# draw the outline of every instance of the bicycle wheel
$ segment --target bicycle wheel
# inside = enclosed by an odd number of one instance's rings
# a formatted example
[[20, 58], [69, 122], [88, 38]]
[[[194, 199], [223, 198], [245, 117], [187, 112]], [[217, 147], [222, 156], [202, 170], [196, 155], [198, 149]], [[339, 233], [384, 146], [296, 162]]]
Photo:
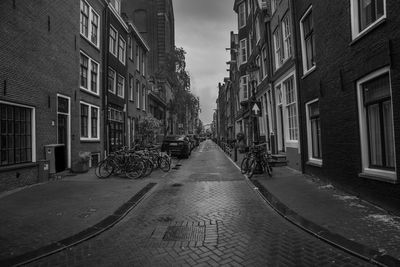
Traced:
[[266, 161], [265, 168], [266, 171], [271, 178], [272, 176], [272, 167], [268, 161]]
[[101, 162], [100, 162], [97, 167], [95, 173], [97, 177], [102, 179], [104, 178], [108, 178], [113, 172], [113, 167], [109, 160], [105, 160]]
[[241, 165], [241, 172], [242, 174], [246, 174], [248, 172], [249, 168], [249, 159], [250, 158], [247, 157], [243, 158]]
[[150, 175], [152, 173], [153, 169], [153, 162], [149, 159], [146, 158], [144, 159], [143, 160], [146, 166], [146, 168], [145, 172], [143, 176], [146, 177]]
[[159, 161], [159, 166], [162, 171], [167, 172], [170, 170], [170, 166], [171, 166], [169, 162], [165, 158], [161, 158], [160, 163]]
[[126, 173], [126, 176], [131, 179], [137, 179], [141, 177], [143, 175], [145, 167], [143, 161], [139, 160], [138, 161], [132, 162], [129, 164], [129, 168]]
[[251, 176], [253, 176], [257, 166], [257, 160], [255, 159], [251, 159], [248, 165], [249, 166], [247, 175], [249, 179], [253, 177]]

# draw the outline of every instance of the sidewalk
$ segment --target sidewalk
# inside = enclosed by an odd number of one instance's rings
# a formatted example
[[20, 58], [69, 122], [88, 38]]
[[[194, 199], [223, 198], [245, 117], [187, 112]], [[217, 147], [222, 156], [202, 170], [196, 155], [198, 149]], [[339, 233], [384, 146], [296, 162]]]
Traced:
[[392, 216], [382, 209], [354, 196], [349, 195], [336, 189], [330, 184], [324, 184], [319, 178], [304, 175], [287, 167], [275, 167], [270, 178], [267, 174], [255, 175], [251, 180], [262, 195], [275, 209], [288, 219], [321, 238], [357, 254], [388, 266], [400, 266], [400, 217]]
[[154, 181], [151, 177], [135, 180], [120, 178], [98, 179], [94, 173], [94, 168], [87, 173], [64, 177], [62, 180], [51, 181], [21, 189], [9, 194], [0, 194], [0, 266], [13, 265], [48, 252], [52, 249], [60, 249], [89, 236], [102, 231], [117, 221], [131, 208], [139, 201], [141, 197], [155, 185]]

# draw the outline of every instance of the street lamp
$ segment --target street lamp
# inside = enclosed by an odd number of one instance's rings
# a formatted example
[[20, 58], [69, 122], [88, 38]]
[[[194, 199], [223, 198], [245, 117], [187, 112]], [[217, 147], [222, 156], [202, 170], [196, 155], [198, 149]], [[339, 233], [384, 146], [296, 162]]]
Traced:
[[[247, 66], [247, 70], [246, 71], [249, 76], [249, 82], [251, 86], [251, 93], [249, 97], [248, 112], [249, 110], [249, 119], [250, 123], [249, 132], [251, 131], [251, 134], [249, 134], [249, 137], [251, 137], [254, 144], [258, 144], [258, 136], [257, 113], [256, 115], [257, 109], [259, 112], [258, 102], [257, 104], [256, 95], [256, 86], [255, 84], [257, 80], [257, 76], [259, 71], [259, 67], [253, 62]], [[253, 113], [253, 108], [255, 113], [254, 115]]]

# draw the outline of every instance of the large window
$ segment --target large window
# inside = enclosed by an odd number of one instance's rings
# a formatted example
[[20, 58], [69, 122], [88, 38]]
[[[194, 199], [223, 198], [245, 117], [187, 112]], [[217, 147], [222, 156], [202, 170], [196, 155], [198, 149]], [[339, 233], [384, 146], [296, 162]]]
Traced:
[[262, 49], [261, 53], [262, 55], [262, 61], [263, 79], [267, 76], [268, 72], [267, 70], [268, 66], [267, 50], [265, 46]]
[[239, 19], [239, 28], [241, 28], [245, 26], [246, 24], [246, 15], [245, 6], [245, 2], [242, 2], [239, 6], [238, 21]]
[[308, 161], [318, 165], [322, 165], [322, 156], [321, 133], [320, 114], [319, 107], [319, 103], [318, 99], [310, 102], [306, 104], [307, 130], [308, 152]]
[[89, 58], [85, 55], [81, 53], [80, 56], [80, 87], [86, 89], [88, 89], [88, 66]]
[[241, 41], [240, 39], [240, 64], [246, 63], [247, 61], [247, 41], [246, 39], [242, 39]]
[[313, 25], [312, 10], [311, 6], [304, 15], [300, 21], [302, 53], [303, 71], [303, 75], [315, 68], [315, 42]]
[[142, 85], [142, 110], [144, 110], [145, 112], [146, 108], [146, 89], [145, 85]]
[[81, 102], [80, 101], [80, 105], [81, 115], [80, 113], [81, 121], [81, 140], [99, 140], [99, 108], [96, 106], [87, 103]]
[[361, 34], [367, 31], [371, 28], [377, 23], [382, 20], [386, 17], [386, 0], [351, 0], [351, 11], [352, 31], [353, 39], [357, 37]]
[[117, 56], [117, 32], [114, 28], [110, 27], [109, 38], [109, 50], [113, 55]]
[[133, 40], [131, 36], [128, 36], [128, 51], [129, 59], [132, 60], [133, 60], [133, 43], [132, 45]]
[[140, 109], [140, 83], [137, 79], [136, 84], [136, 89], [137, 99], [136, 97], [137, 101], [137, 105], [136, 103], [137, 109]]
[[283, 84], [285, 92], [286, 101], [286, 105], [288, 120], [288, 129], [289, 137], [288, 135], [289, 140], [298, 140], [298, 131], [297, 116], [297, 112], [296, 97], [294, 87], [294, 81], [293, 77], [290, 77], [290, 78], [284, 81]]
[[360, 132], [362, 147], [362, 155], [364, 172], [385, 176], [393, 178], [395, 169], [395, 146], [394, 139], [393, 116], [390, 83], [389, 68], [377, 71], [358, 82], [358, 93], [360, 120]]
[[140, 60], [139, 51], [139, 47], [140, 46], [136, 45], [135, 54], [136, 66], [136, 70], [140, 72]]
[[129, 99], [130, 101], [134, 101], [134, 79], [132, 75], [129, 75]]
[[[99, 39], [100, 29], [99, 25], [100, 17], [96, 12], [86, 1], [82, 0], [81, 0], [80, 9], [81, 10], [80, 15], [80, 32], [82, 36], [90, 42], [97, 47], [99, 47]], [[90, 21], [90, 25], [89, 27], [89, 23]]]
[[261, 40], [260, 27], [259, 17], [257, 17], [255, 21], [255, 30], [256, 40], [256, 44], [259, 44], [257, 43]]
[[120, 62], [124, 64], [125, 64], [126, 52], [126, 43], [124, 39], [120, 36], [119, 39], [118, 56]]
[[123, 76], [119, 75], [118, 74], [117, 86], [117, 90], [116, 92], [119, 97], [124, 98], [125, 84], [125, 78]]
[[116, 73], [113, 69], [109, 68], [108, 71], [108, 78], [107, 85], [108, 91], [109, 91], [115, 94], [116, 90], [115, 86], [116, 84]]
[[11, 104], [0, 102], [0, 167], [10, 165], [29, 162], [32, 162], [32, 137], [34, 129], [33, 124], [33, 117], [34, 109], [26, 107], [13, 105]]
[[283, 60], [287, 59], [287, 58], [291, 57], [292, 53], [291, 38], [291, 27], [290, 23], [289, 16], [285, 16], [285, 17], [282, 21], [282, 27], [283, 47], [283, 51], [282, 56]]

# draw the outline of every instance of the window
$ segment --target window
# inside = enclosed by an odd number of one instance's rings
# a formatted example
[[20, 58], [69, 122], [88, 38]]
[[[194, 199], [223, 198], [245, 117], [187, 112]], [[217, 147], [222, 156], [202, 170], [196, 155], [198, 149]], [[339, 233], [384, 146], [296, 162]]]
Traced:
[[114, 0], [114, 6], [115, 10], [119, 13], [117, 14], [120, 14], [121, 8], [121, 4], [120, 0]]
[[310, 7], [300, 21], [300, 29], [302, 49], [303, 72], [303, 75], [311, 71], [315, 66], [315, 44], [313, 28], [312, 7]]
[[92, 9], [91, 15], [92, 13], [91, 24], [91, 40], [93, 44], [98, 45], [98, 37], [99, 31], [98, 27], [99, 23], [99, 17]]
[[241, 41], [240, 39], [240, 64], [246, 63], [247, 61], [247, 41], [246, 39], [242, 39]]
[[113, 69], [109, 68], [108, 73], [108, 80], [107, 85], [108, 91], [109, 91], [115, 94], [116, 90], [115, 86], [116, 80], [116, 73]]
[[140, 60], [139, 51], [139, 47], [140, 46], [136, 45], [136, 52], [135, 50], [136, 54], [136, 70], [140, 72]]
[[351, 0], [351, 11], [352, 33], [353, 39], [357, 38], [358, 36], [372, 28], [376, 24], [380, 21], [386, 18], [386, 0]]
[[89, 163], [89, 167], [97, 167], [99, 162], [100, 162], [100, 153], [98, 152], [96, 153], [91, 153], [90, 161]]
[[133, 52], [132, 37], [130, 36], [128, 36], [128, 51], [129, 59], [133, 60]]
[[360, 116], [360, 133], [362, 148], [362, 159], [364, 172], [393, 178], [395, 169], [395, 146], [394, 139], [393, 116], [389, 72], [389, 68], [385, 68], [375, 72], [362, 79], [357, 83], [358, 87], [359, 114]]
[[259, 19], [257, 16], [255, 23], [255, 28], [256, 40], [256, 44], [258, 44], [258, 42], [259, 42], [261, 38], [260, 31], [260, 26]]
[[146, 88], [144, 84], [142, 87], [142, 110], [144, 110], [145, 112], [146, 108]]
[[[81, 51], [80, 54], [80, 88], [88, 92], [93, 93], [97, 95], [99, 94], [99, 74], [98, 76], [99, 68], [99, 64], [85, 54]], [[90, 77], [89, 74], [89, 67], [90, 69]]]
[[86, 2], [82, 0], [80, 6], [81, 11], [80, 18], [80, 33], [86, 37], [88, 37], [89, 27], [88, 28], [89, 14], [89, 6]]
[[130, 101], [134, 101], [134, 80], [132, 75], [129, 75], [129, 99]]
[[96, 106], [87, 103], [81, 102], [80, 101], [81, 115], [80, 113], [81, 123], [81, 140], [99, 140], [99, 108]]
[[126, 43], [124, 39], [123, 39], [120, 35], [119, 40], [118, 57], [120, 62], [124, 64], [125, 64], [126, 52]]
[[284, 60], [290, 57], [291, 57], [292, 53], [291, 40], [291, 30], [289, 16], [286, 16], [282, 21], [282, 26], [283, 44], [283, 51], [282, 55], [283, 59]]
[[256, 85], [258, 85], [259, 84], [261, 79], [260, 78], [260, 73], [262, 73], [262, 68], [260, 58], [260, 56], [258, 55], [255, 60], [255, 63], [258, 68], [259, 68], [256, 75]]
[[35, 148], [32, 145], [35, 127], [34, 126], [34, 109], [29, 107], [15, 105], [3, 102], [0, 102], [0, 167], [5, 166], [35, 161], [33, 158], [35, 151], [31, 151]]
[[80, 84], [81, 88], [88, 89], [88, 66], [89, 58], [83, 54], [81, 52], [80, 57]]
[[240, 89], [242, 93], [241, 94], [241, 101], [247, 100], [248, 98], [248, 76], [246, 75], [247, 76], [242, 76], [240, 79]]
[[266, 47], [263, 47], [261, 52], [262, 54], [262, 62], [263, 78], [265, 78], [267, 76], [268, 72], [267, 73], [268, 63], [267, 52]]
[[238, 18], [239, 22], [238, 25], [239, 23], [239, 28], [243, 28], [242, 27], [246, 26], [246, 15], [245, 6], [245, 2], [242, 2], [239, 6], [239, 11]]
[[124, 129], [123, 120], [123, 114], [121, 110], [118, 110], [113, 108], [109, 108], [108, 111], [108, 116], [109, 124], [108, 122], [109, 132], [109, 140], [110, 148], [111, 152], [116, 151], [122, 147], [123, 143], [123, 133]]
[[145, 71], [146, 67], [145, 63], [146, 59], [146, 56], [144, 51], [142, 51], [142, 74], [144, 77], [146, 73]]
[[[81, 9], [80, 16], [80, 32], [82, 36], [90, 42], [97, 47], [99, 47], [99, 23], [100, 17], [96, 12], [86, 1], [82, 0], [81, 0], [80, 9]], [[89, 25], [89, 20], [90, 22], [90, 28]]]
[[110, 27], [109, 40], [109, 50], [113, 55], [117, 56], [117, 32], [114, 28]]
[[284, 89], [286, 94], [286, 105], [288, 120], [288, 124], [289, 140], [298, 140], [298, 133], [297, 116], [296, 97], [294, 87], [294, 81], [293, 77], [290, 77], [290, 78], [284, 81], [283, 84]]
[[275, 53], [275, 68], [277, 69], [281, 66], [282, 60], [281, 44], [280, 37], [280, 33], [278, 27], [273, 34], [274, 41]]
[[318, 99], [310, 102], [306, 104], [307, 130], [308, 152], [308, 161], [315, 164], [322, 165], [322, 154], [321, 135], [320, 114], [319, 107], [319, 103]]
[[117, 92], [116, 92], [118, 96], [121, 96], [119, 97], [124, 98], [125, 79], [123, 76], [119, 75], [118, 74], [117, 87]]
[[136, 81], [136, 89], [137, 99], [136, 97], [137, 101], [137, 109], [140, 109], [140, 82], [138, 81]]

